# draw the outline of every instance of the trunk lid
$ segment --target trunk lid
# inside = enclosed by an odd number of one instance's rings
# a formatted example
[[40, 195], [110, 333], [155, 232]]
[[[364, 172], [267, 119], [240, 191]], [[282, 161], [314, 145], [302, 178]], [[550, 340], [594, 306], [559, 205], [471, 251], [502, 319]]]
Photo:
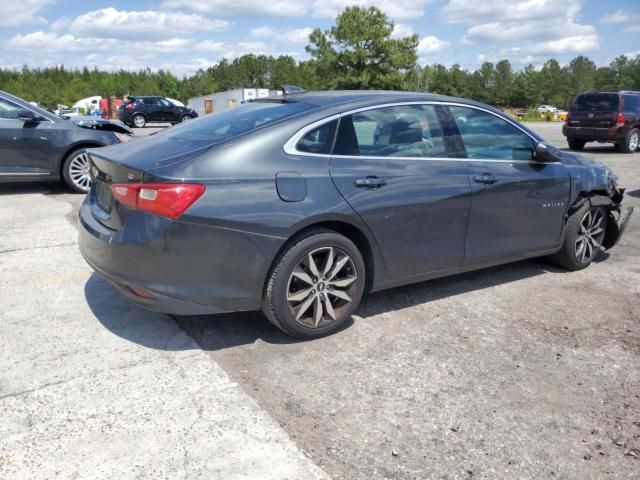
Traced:
[[[125, 225], [132, 210], [116, 200], [111, 186], [120, 183], [141, 183], [145, 178], [145, 174], [152, 170], [194, 158], [210, 148], [210, 146], [203, 146], [195, 147], [191, 144], [174, 140], [167, 142], [161, 138], [145, 137], [126, 143], [89, 151], [90, 159], [90, 171], [92, 179], [92, 185], [89, 194], [92, 213], [95, 218], [106, 227], [115, 230], [119, 230]], [[159, 180], [154, 178], [155, 183]]]
[[604, 93], [586, 93], [578, 96], [572, 106], [569, 113], [570, 119], [568, 125], [578, 127], [605, 128], [614, 127], [616, 124], [620, 101], [618, 94]]

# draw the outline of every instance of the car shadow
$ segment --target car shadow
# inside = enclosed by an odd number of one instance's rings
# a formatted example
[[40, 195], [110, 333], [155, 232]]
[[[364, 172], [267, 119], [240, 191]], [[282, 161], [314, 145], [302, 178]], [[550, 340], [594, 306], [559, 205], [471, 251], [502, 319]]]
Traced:
[[636, 189], [636, 190], [626, 192], [625, 195], [628, 195], [632, 197], [639, 198], [640, 198], [640, 189]]
[[[271, 344], [290, 344], [304, 341], [287, 336], [269, 322], [267, 318], [259, 311], [197, 316], [169, 316], [145, 311], [119, 295], [110, 284], [94, 273], [85, 285], [86, 300], [98, 320], [112, 333], [133, 342], [152, 348], [164, 350], [191, 349], [193, 345], [166, 342], [173, 320], [206, 351], [215, 351], [262, 341]], [[365, 295], [354, 317], [365, 320], [383, 314], [446, 298], [522, 280], [539, 275], [551, 273], [568, 273], [539, 260], [529, 260], [419, 283]], [[355, 321], [352, 317], [341, 328], [349, 329]]]
[[577, 154], [584, 153], [601, 154], [605, 154], [620, 153], [614, 146], [609, 144], [607, 144], [600, 146], [585, 146], [582, 150], [578, 151], [571, 150], [567, 147], [560, 148], [561, 151], [565, 151]]
[[0, 196], [5, 195], [43, 194], [45, 195], [71, 193], [70, 190], [60, 183], [56, 182], [17, 182], [15, 183], [10, 183], [0, 184]]

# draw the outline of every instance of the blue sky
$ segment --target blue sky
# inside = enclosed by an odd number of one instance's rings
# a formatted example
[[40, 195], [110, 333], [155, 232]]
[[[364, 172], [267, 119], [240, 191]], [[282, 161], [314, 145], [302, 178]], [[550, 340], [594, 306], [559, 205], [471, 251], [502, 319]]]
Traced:
[[476, 69], [484, 60], [495, 61], [507, 57], [517, 69], [530, 62], [538, 66], [552, 56], [564, 64], [579, 54], [587, 55], [599, 65], [607, 65], [615, 56], [640, 54], [640, 2], [636, 0], [428, 0], [166, 0], [150, 1], [2, 0], [0, 4], [0, 67], [64, 65], [69, 67], [86, 66], [113, 69], [163, 68], [182, 76], [218, 62], [221, 58], [232, 58], [246, 53], [289, 54], [304, 60], [308, 35], [313, 27], [330, 28], [336, 16], [346, 5], [375, 5], [387, 13], [396, 24], [395, 36], [417, 33], [421, 39], [418, 51], [421, 64], [442, 63], [448, 66], [457, 63], [468, 69]]

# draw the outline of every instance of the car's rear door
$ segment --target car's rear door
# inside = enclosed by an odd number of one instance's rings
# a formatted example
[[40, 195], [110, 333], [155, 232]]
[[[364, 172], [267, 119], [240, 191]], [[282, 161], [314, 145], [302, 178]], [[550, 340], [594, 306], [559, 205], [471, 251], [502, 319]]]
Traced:
[[158, 122], [163, 121], [162, 112], [161, 106], [158, 98], [154, 97], [146, 97], [142, 99], [144, 107], [144, 111], [149, 122]]
[[465, 251], [465, 264], [481, 263], [546, 250], [559, 244], [563, 222], [570, 194], [570, 176], [562, 162], [543, 163], [534, 159], [535, 140], [513, 123], [490, 111], [474, 107], [450, 105], [448, 111], [462, 141], [464, 162], [472, 190], [471, 212]]
[[381, 250], [388, 273], [395, 277], [409, 276], [458, 266], [464, 258], [464, 244], [470, 206], [470, 188], [467, 175], [459, 161], [448, 157], [442, 130], [434, 106], [426, 104], [414, 104], [373, 108], [341, 116], [330, 168], [331, 176], [341, 194], [368, 226], [373, 233]]

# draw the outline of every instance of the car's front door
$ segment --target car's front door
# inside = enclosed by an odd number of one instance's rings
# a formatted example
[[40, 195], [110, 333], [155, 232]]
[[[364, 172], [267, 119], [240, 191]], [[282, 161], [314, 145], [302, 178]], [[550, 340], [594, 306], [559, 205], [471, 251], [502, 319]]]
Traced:
[[461, 147], [472, 190], [471, 214], [466, 242], [465, 264], [478, 263], [543, 251], [558, 246], [571, 189], [569, 173], [561, 162], [541, 162], [534, 159], [535, 142], [528, 134], [496, 114], [489, 111], [473, 107], [451, 105], [448, 110], [462, 140]]
[[448, 157], [441, 127], [434, 106], [425, 104], [417, 104], [374, 108], [341, 117], [330, 167], [332, 179], [342, 195], [373, 232], [381, 250], [388, 273], [396, 277], [415, 275], [458, 266], [464, 258], [464, 243], [470, 207], [470, 188], [467, 176], [460, 161]]
[[51, 172], [55, 156], [54, 145], [58, 131], [55, 127], [55, 123], [46, 119], [39, 121], [25, 122], [19, 119], [19, 112], [23, 107], [3, 98], [0, 98], [0, 176], [46, 175]]

